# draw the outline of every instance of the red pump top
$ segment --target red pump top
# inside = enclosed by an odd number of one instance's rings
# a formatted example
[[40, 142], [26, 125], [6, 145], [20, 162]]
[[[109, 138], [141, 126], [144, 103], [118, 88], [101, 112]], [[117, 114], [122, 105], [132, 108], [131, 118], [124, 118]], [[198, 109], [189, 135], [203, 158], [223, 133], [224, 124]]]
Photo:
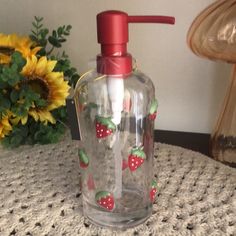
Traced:
[[131, 73], [132, 69], [132, 56], [127, 53], [127, 44], [129, 40], [128, 35], [128, 23], [156, 23], [175, 24], [175, 18], [166, 16], [128, 16], [128, 14], [124, 12], [118, 11], [106, 11], [98, 14], [97, 17], [97, 33], [98, 41], [101, 45], [101, 54], [97, 56], [97, 71], [102, 74], [111, 75], [125, 75]]

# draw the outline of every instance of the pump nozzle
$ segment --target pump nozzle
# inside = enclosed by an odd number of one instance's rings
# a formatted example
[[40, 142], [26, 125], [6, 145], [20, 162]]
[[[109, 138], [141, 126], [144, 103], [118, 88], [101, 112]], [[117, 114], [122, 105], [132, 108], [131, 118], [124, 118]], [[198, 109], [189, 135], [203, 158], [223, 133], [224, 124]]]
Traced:
[[132, 59], [131, 55], [127, 53], [127, 44], [129, 40], [128, 35], [128, 23], [154, 23], [175, 24], [175, 18], [167, 16], [128, 16], [128, 14], [124, 12], [118, 11], [105, 11], [97, 15], [97, 33], [98, 41], [101, 45], [101, 54], [97, 56], [97, 71], [100, 73], [110, 75], [125, 75], [131, 73], [132, 69]]
[[154, 23], [171, 24], [175, 24], [175, 19], [174, 17], [166, 16], [128, 16], [128, 22], [131, 23]]

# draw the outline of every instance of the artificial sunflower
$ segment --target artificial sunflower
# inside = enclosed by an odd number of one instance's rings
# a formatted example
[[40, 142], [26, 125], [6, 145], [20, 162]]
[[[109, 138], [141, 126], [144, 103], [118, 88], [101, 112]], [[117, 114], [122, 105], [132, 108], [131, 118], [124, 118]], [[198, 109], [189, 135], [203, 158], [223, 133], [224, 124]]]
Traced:
[[8, 114], [3, 115], [2, 119], [0, 121], [0, 139], [4, 138], [5, 136], [9, 134], [12, 129], [12, 127], [9, 121], [9, 116], [10, 116], [9, 114], [11, 113], [6, 113]]
[[[52, 115], [50, 111], [51, 111], [62, 106], [65, 106], [66, 102], [66, 97], [68, 96], [70, 87], [67, 81], [64, 80], [64, 74], [61, 72], [53, 72], [53, 70], [57, 62], [58, 61], [49, 60], [48, 61], [46, 57], [42, 57], [38, 59], [34, 55], [27, 58], [27, 62], [22, 71], [22, 75], [27, 79], [23, 82], [28, 84], [31, 88], [33, 90], [39, 94], [41, 98], [46, 101], [46, 105], [42, 107], [37, 107], [34, 103], [29, 111], [29, 115], [33, 117], [35, 121], [38, 121], [46, 123], [48, 122], [52, 123], [56, 123], [56, 121]], [[27, 122], [27, 117], [22, 117], [21, 120], [22, 124]]]
[[22, 53], [23, 57], [26, 57], [34, 55], [42, 48], [39, 47], [34, 47], [33, 49], [34, 43], [34, 42], [30, 40], [30, 38], [26, 36], [19, 36], [15, 34], [12, 34], [8, 35], [0, 33], [0, 64], [7, 64], [10, 62], [11, 58], [11, 54], [15, 51]]

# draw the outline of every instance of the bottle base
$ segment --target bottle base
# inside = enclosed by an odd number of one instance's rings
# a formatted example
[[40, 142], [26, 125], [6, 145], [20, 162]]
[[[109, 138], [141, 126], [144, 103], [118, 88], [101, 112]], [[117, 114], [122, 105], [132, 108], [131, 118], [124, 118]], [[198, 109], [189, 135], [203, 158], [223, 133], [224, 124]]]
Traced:
[[152, 212], [152, 207], [149, 208], [151, 209], [145, 209], [142, 211], [137, 211], [136, 213], [132, 212], [132, 214], [127, 214], [129, 213], [124, 214], [110, 213], [100, 212], [96, 214], [93, 214], [96, 212], [92, 211], [84, 211], [84, 216], [92, 223], [100, 227], [106, 227], [114, 229], [123, 230], [134, 227], [144, 222], [151, 216]]
[[[120, 206], [113, 211], [110, 212], [96, 205], [92, 204], [84, 199], [83, 204], [83, 208], [84, 216], [88, 218], [92, 223], [98, 226], [107, 227], [114, 229], [124, 230], [138, 225], [144, 222], [151, 216], [152, 212], [152, 205], [151, 203], [142, 207], [141, 203], [142, 199], [137, 192], [134, 197], [134, 192], [125, 192], [123, 196], [126, 204], [124, 208], [121, 208], [122, 200], [116, 204]], [[134, 203], [133, 199], [136, 199], [135, 204], [135, 208], [132, 204], [132, 209], [130, 204]], [[132, 197], [132, 201], [126, 201], [130, 198], [128, 197]]]

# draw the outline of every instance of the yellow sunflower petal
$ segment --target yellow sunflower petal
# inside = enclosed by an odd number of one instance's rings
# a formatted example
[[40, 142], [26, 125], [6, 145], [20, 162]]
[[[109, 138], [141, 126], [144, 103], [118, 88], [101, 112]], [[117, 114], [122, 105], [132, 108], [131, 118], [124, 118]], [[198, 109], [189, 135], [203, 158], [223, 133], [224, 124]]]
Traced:
[[40, 52], [41, 47], [36, 47], [32, 49], [31, 52], [30, 56], [35, 55], [36, 55], [39, 50]]
[[37, 57], [33, 55], [34, 56], [28, 57], [27, 56], [27, 60], [26, 64], [22, 70], [22, 72], [21, 73], [26, 76], [30, 76], [34, 74], [36, 68], [37, 62]]
[[9, 121], [10, 113], [6, 113], [8, 114], [4, 115], [0, 121], [0, 138], [4, 138], [5, 136], [9, 134], [12, 129], [12, 127]]
[[1, 52], [0, 55], [0, 64], [9, 64], [11, 59], [10, 56], [2, 54]]
[[25, 77], [29, 79], [31, 87], [47, 102], [45, 107], [37, 107], [36, 105], [31, 107], [29, 114], [35, 121], [39, 121], [45, 123], [49, 122], [54, 124], [56, 121], [52, 115], [50, 111], [62, 106], [65, 106], [65, 100], [69, 93], [70, 86], [68, 85], [68, 81], [65, 81], [63, 72], [53, 72], [53, 70], [57, 62], [58, 61], [49, 61], [46, 57], [42, 57], [38, 59], [34, 56], [30, 56], [32, 57], [27, 58], [27, 64], [23, 69], [22, 73]]
[[[11, 55], [12, 51], [20, 51], [18, 52], [22, 53], [23, 57], [28, 57], [36, 54], [40, 49], [39, 47], [31, 48], [34, 46], [34, 42], [27, 36], [21, 36], [14, 34], [4, 35], [6, 34], [0, 34], [0, 47], [8, 48], [10, 52]], [[4, 59], [4, 64], [8, 64], [10, 61], [10, 59], [9, 58], [6, 62]], [[4, 54], [9, 57], [11, 57], [7, 54]]]
[[46, 74], [50, 73], [51, 72], [52, 72], [55, 67], [57, 63], [57, 61], [53, 60], [55, 61], [48, 61], [46, 67]]
[[22, 116], [21, 121], [22, 125], [25, 125], [27, 123], [28, 119], [28, 115], [23, 117]]
[[31, 115], [35, 121], [38, 121], [39, 120], [39, 116], [37, 112], [37, 111], [32, 109], [32, 110], [29, 111], [29, 115]]
[[50, 112], [46, 110], [41, 110], [39, 113], [39, 118], [41, 122], [48, 121], [53, 124], [57, 123], [56, 122], [56, 121], [52, 115], [51, 112]]
[[43, 76], [47, 73], [46, 69], [47, 63], [47, 59], [44, 55], [44, 57], [41, 57], [38, 61], [38, 62], [36, 66], [35, 72], [37, 76]]
[[19, 123], [20, 119], [20, 117], [14, 117], [16, 118], [11, 118], [10, 120], [13, 125], [17, 125]]

